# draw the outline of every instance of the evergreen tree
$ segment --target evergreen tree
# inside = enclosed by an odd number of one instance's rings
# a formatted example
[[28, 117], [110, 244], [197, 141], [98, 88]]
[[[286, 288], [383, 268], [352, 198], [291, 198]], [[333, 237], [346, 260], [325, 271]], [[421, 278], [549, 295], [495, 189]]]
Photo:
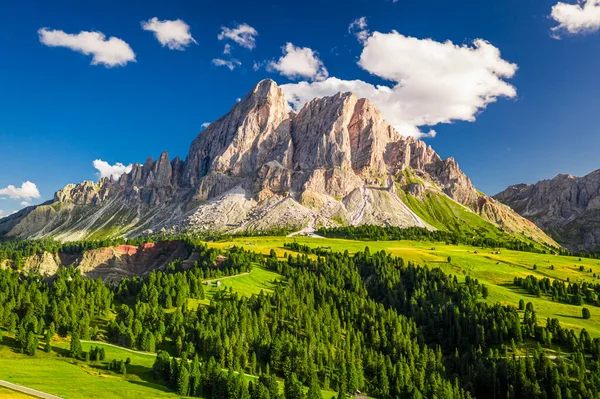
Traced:
[[317, 376], [313, 373], [310, 380], [309, 389], [307, 394], [306, 399], [323, 399], [321, 389], [319, 385]]
[[31, 356], [34, 356], [39, 345], [38, 340], [34, 333], [31, 331], [27, 332], [26, 345], [25, 353], [26, 353]]
[[190, 384], [190, 376], [189, 372], [187, 368], [187, 361], [182, 359], [179, 365], [178, 375], [177, 382], [177, 393], [182, 396], [188, 396]]
[[301, 383], [298, 379], [296, 373], [292, 373], [284, 380], [284, 395], [286, 399], [304, 399], [304, 394], [303, 387]]
[[69, 356], [73, 358], [78, 358], [81, 356], [82, 352], [82, 348], [78, 333], [77, 332], [73, 332], [71, 336], [70, 347]]
[[591, 314], [589, 310], [589, 309], [585, 308], [582, 308], [582, 317], [585, 319], [589, 319], [591, 318]]

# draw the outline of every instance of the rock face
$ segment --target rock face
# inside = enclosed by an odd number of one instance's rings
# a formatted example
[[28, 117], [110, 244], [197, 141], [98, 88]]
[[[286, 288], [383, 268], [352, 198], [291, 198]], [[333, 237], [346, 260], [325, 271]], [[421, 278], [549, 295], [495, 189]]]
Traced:
[[544, 180], [534, 184], [520, 184], [511, 186], [494, 197], [509, 206], [521, 215], [527, 218], [549, 234], [555, 237], [557, 241], [572, 250], [594, 251], [600, 247], [600, 169], [583, 177], [577, 177], [561, 174], [550, 180]]
[[553, 244], [537, 227], [479, 193], [452, 158], [443, 160], [424, 142], [399, 135], [385, 120], [373, 104], [350, 93], [339, 93], [331, 97], [317, 98], [306, 104], [297, 114], [289, 111], [283, 91], [271, 80], [263, 80], [223, 117], [214, 122], [193, 141], [185, 162], [177, 158], [171, 160], [165, 152], [154, 162], [151, 157], [143, 164], [137, 164], [117, 181], [105, 178], [96, 183], [87, 182], [68, 186], [57, 192], [53, 201], [0, 220], [0, 234], [16, 237], [36, 237], [51, 236], [61, 240], [77, 240], [119, 235], [136, 236], [148, 231], [189, 229], [233, 232], [287, 228], [307, 231], [322, 226], [373, 224], [434, 228], [429, 221], [401, 199], [403, 192], [419, 200], [431, 192], [443, 195], [470, 212], [478, 213], [492, 225]]
[[[44, 276], [54, 276], [60, 267], [71, 266], [77, 267], [81, 273], [89, 278], [100, 278], [105, 282], [118, 283], [122, 278], [136, 276], [145, 276], [154, 270], [163, 270], [171, 261], [182, 260], [184, 267], [190, 266], [197, 253], [187, 250], [185, 244], [180, 241], [147, 243], [138, 247], [129, 245], [113, 246], [89, 250], [80, 253], [72, 254], [59, 253], [53, 254], [47, 252], [33, 255], [25, 259], [24, 272], [34, 271]], [[9, 261], [5, 262], [0, 267], [10, 267]]]

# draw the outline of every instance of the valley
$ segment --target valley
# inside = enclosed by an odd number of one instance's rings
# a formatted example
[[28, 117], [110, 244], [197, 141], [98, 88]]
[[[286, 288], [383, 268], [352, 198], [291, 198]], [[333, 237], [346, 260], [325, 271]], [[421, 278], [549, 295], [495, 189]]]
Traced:
[[[233, 238], [207, 242], [190, 240], [197, 249], [185, 250], [187, 244], [172, 241], [140, 244], [139, 248], [179, 248], [179, 259], [163, 254], [168, 264], [156, 263], [145, 279], [157, 272], [177, 275], [202, 270], [203, 266], [193, 266], [188, 260], [194, 258], [196, 262], [222, 255], [224, 259], [241, 254], [240, 248], [247, 250], [251, 264], [249, 269], [224, 270], [201, 280], [201, 294], [188, 293], [181, 310], [168, 304], [164, 309], [165, 318], [173, 320], [182, 311], [198, 314], [241, 298], [255, 298], [266, 295], [273, 296], [276, 290], [288, 290], [290, 278], [273, 269], [273, 258], [286, 265], [290, 256], [304, 258], [311, 262], [345, 251], [351, 256], [360, 255], [367, 249], [372, 254], [382, 251], [411, 263], [457, 277], [459, 286], [469, 287], [475, 281], [479, 292], [477, 300], [493, 308], [499, 304], [514, 309], [522, 323], [528, 323], [526, 312], [519, 309], [521, 299], [535, 310], [536, 324], [545, 328], [547, 319], [557, 319], [562, 328], [574, 331], [577, 336], [585, 329], [592, 340], [600, 339], [600, 314], [597, 305], [583, 303], [582, 307], [556, 301], [546, 294], [534, 295], [514, 283], [515, 277], [524, 278], [528, 276], [578, 284], [597, 284], [600, 277], [600, 261], [596, 259], [472, 246], [422, 240], [354, 240], [337, 238], [260, 236]], [[4, 366], [0, 372], [0, 379], [68, 398], [89, 397], [94, 392], [96, 397], [178, 397], [173, 388], [169, 389], [154, 378], [152, 368], [160, 347], [172, 353], [180, 353], [173, 338], [166, 336], [163, 342], [150, 352], [134, 343], [134, 352], [111, 344], [123, 345], [127, 341], [114, 335], [115, 320], [124, 320], [123, 307], [129, 300], [123, 302], [122, 283], [113, 288], [117, 296], [109, 312], [94, 317], [89, 324], [92, 341], [82, 341], [83, 351], [98, 346], [106, 350], [106, 361], [89, 361], [69, 357], [70, 336], [55, 335], [48, 353], [44, 352], [44, 336], [40, 332], [40, 345], [33, 356], [21, 353], [15, 333], [4, 324], [0, 354]], [[537, 339], [532, 336], [521, 340], [512, 350], [507, 343], [498, 347], [525, 360], [529, 353], [535, 353]], [[573, 349], [568, 344], [556, 342], [543, 344], [545, 356], [555, 360], [557, 354], [567, 363]], [[79, 258], [99, 259], [97, 273], [93, 264], [87, 263], [83, 269], [91, 276], [100, 277], [107, 271], [104, 259], [83, 254]], [[125, 376], [106, 369], [109, 360], [132, 359]], [[30, 258], [20, 263], [34, 273], [40, 270]], [[335, 397], [335, 391], [323, 390], [323, 398]], [[88, 250], [102, 253], [114, 251], [108, 247]], [[42, 260], [58, 255], [37, 255], [31, 259]], [[588, 319], [582, 317], [583, 306], [591, 312]], [[249, 381], [257, 380], [248, 367]], [[281, 375], [278, 389], [283, 390], [284, 380]], [[60, 378], [49, 378], [59, 371]]]

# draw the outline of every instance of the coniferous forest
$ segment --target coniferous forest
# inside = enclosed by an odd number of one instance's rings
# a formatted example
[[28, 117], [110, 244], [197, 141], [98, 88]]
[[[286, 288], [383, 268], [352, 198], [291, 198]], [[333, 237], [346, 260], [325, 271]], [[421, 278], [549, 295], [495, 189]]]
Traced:
[[[100, 358], [99, 348], [84, 352], [78, 340], [98, 337], [100, 333], [92, 321], [114, 311], [117, 317], [106, 326], [106, 340], [121, 346], [158, 353], [154, 367], [154, 378], [179, 394], [209, 398], [280, 398], [280, 383], [285, 398], [320, 398], [320, 388], [335, 390], [342, 397], [360, 392], [379, 398], [593, 398], [600, 390], [600, 340], [562, 327], [556, 318], [539, 323], [532, 303], [520, 303], [521, 308], [483, 303], [490, 289], [473, 278], [445, 274], [439, 269], [418, 266], [383, 252], [371, 253], [368, 248], [355, 254], [332, 252], [315, 257], [304, 254], [289, 254], [285, 259], [257, 254], [234, 247], [224, 253], [225, 259], [216, 270], [213, 261], [218, 250], [204, 248], [191, 268], [175, 261], [162, 271], [154, 271], [145, 278], [133, 277], [112, 286], [82, 277], [76, 268], [63, 268], [50, 280], [32, 273], [24, 275], [12, 270], [0, 270], [0, 327], [14, 334], [24, 354], [32, 355], [57, 334], [71, 339], [71, 356], [83, 359]], [[257, 266], [274, 271], [282, 276], [273, 293], [247, 297], [225, 289], [206, 306], [188, 309], [188, 299], [204, 299], [204, 279], [246, 272]], [[573, 286], [561, 287], [529, 279], [516, 281], [562, 297], [578, 296], [587, 303], [586, 291]], [[127, 362], [116, 360], [108, 366], [125, 374]], [[565, 355], [549, 356], [543, 349], [558, 345]], [[517, 354], [516, 347], [530, 346], [526, 354]], [[249, 382], [241, 376], [245, 373], [260, 377]]]

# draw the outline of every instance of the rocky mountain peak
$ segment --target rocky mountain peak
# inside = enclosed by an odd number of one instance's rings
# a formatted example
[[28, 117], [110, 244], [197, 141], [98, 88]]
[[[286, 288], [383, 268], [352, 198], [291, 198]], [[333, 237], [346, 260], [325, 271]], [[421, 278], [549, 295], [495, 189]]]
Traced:
[[[103, 179], [97, 184], [70, 185], [59, 191], [53, 200], [61, 206], [44, 205], [0, 225], [0, 232], [22, 236], [42, 225], [34, 234], [40, 236], [56, 233], [61, 239], [81, 239], [88, 231], [105, 229], [112, 234], [138, 235], [149, 230], [192, 228], [225, 231], [262, 230], [284, 227], [303, 229], [321, 226], [373, 224], [433, 228], [437, 215], [422, 215], [430, 194], [442, 201], [455, 201], [459, 207], [476, 212], [493, 224], [547, 238], [517, 215], [490, 200], [484, 201], [453, 157], [444, 160], [425, 142], [401, 135], [387, 123], [374, 103], [347, 92], [314, 99], [303, 106], [297, 113], [290, 110], [282, 89], [271, 79], [260, 82], [224, 116], [213, 122], [192, 141], [186, 161], [176, 158], [169, 160], [168, 152], [163, 152], [155, 162], [151, 156], [142, 164], [136, 164], [118, 180]], [[449, 207], [449, 220], [457, 217]], [[424, 205], [413, 210], [415, 201]]]
[[228, 114], [214, 122], [193, 141], [189, 151], [183, 176], [182, 184], [191, 187], [196, 187], [200, 185], [201, 179], [211, 173], [241, 176], [249, 176], [255, 174], [268, 155], [290, 132], [285, 129], [279, 129], [281, 124], [288, 119], [288, 107], [283, 91], [269, 78], [258, 83], [240, 102], [236, 104]]
[[562, 244], [573, 250], [596, 250], [600, 245], [600, 169], [582, 177], [578, 177], [568, 174], [560, 174], [552, 179], [544, 180], [534, 184], [519, 184], [510, 186], [493, 197], [507, 205], [521, 215], [527, 218], [544, 230], [559, 237]]

